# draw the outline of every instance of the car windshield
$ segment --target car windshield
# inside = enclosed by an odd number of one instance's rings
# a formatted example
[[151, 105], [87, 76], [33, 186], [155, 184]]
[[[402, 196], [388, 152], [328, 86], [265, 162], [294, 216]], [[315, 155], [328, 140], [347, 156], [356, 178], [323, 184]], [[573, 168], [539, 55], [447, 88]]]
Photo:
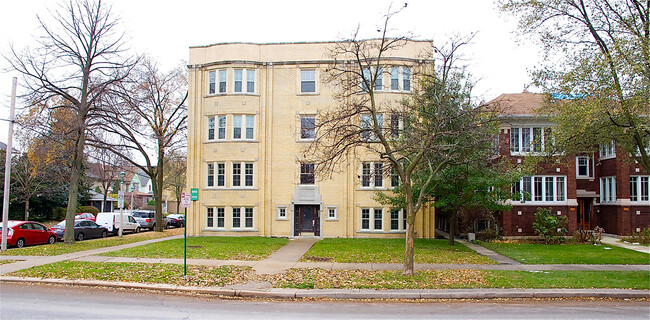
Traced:
[[149, 216], [148, 212], [143, 212], [135, 211], [132, 213], [134, 217], [147, 218]]

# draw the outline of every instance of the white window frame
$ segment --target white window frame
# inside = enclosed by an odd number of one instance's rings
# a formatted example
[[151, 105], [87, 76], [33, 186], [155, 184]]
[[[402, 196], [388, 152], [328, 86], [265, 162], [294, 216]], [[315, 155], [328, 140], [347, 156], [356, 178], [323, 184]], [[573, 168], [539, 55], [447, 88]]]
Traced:
[[[378, 142], [379, 138], [374, 130], [374, 124], [370, 113], [360, 114], [360, 127], [365, 130], [360, 133], [362, 141], [371, 142]], [[384, 113], [376, 113], [375, 116], [379, 129], [382, 130], [384, 126]]]
[[[396, 208], [393, 208], [389, 210], [389, 230], [392, 232], [404, 232], [406, 227], [406, 221], [405, 210]], [[397, 213], [397, 227], [395, 230], [393, 227], [393, 221], [396, 219], [393, 219], [393, 213]]]
[[[238, 94], [255, 94], [257, 91], [257, 80], [256, 82], [257, 74], [256, 69], [236, 68], [235, 67], [233, 77], [233, 93]], [[249, 90], [249, 84], [252, 83], [253, 87], [252, 91]], [[237, 82], [241, 82], [239, 88], [237, 88]], [[252, 72], [252, 80], [250, 79]]]
[[[224, 188], [226, 185], [226, 181], [225, 174], [226, 176], [225, 162], [210, 162], [206, 164], [206, 188]], [[220, 173], [220, 169], [223, 169], [223, 173]], [[212, 183], [210, 183], [210, 179], [212, 176]]]
[[[299, 69], [299, 80], [300, 78], [299, 87], [299, 94], [307, 95], [314, 94], [318, 94], [318, 83], [317, 79], [318, 77], [318, 73], [316, 68], [306, 68], [302, 69]], [[313, 83], [313, 91], [303, 91], [303, 83], [309, 83], [307, 82]], [[306, 79], [305, 76], [312, 74], [313, 74], [313, 79]]]
[[[528, 126], [514, 126], [510, 128], [510, 152], [512, 156], [521, 155], [533, 155], [543, 153], [547, 144], [546, 139], [550, 139], [550, 134], [551, 126], [545, 125], [530, 125]], [[539, 137], [539, 147], [534, 144], [538, 142], [537, 134]], [[524, 135], [528, 136], [525, 139]]]
[[[384, 232], [384, 219], [385, 215], [384, 212], [384, 208], [376, 207], [365, 207], [360, 209], [360, 231], [365, 232]], [[381, 219], [380, 217], [381, 229], [376, 228], [377, 217], [376, 219], [377, 210], [381, 211]], [[364, 228], [364, 220], [368, 220], [368, 228]], [[364, 213], [367, 209], [369, 215], [367, 219], [364, 217]]]
[[208, 72], [207, 90], [208, 94], [208, 95], [212, 95], [216, 94], [217, 90], [217, 74], [216, 70], [213, 70]]
[[[378, 162], [370, 161], [366, 161], [361, 163], [359, 175], [360, 179], [359, 184], [360, 182], [360, 188], [365, 189], [385, 189], [386, 180], [387, 180], [384, 174], [387, 167], [388, 167], [385, 162], [377, 161]], [[382, 170], [381, 177], [381, 185], [376, 185], [376, 179], [377, 175], [376, 171], [377, 165], [381, 165]], [[364, 173], [364, 167], [369, 166], [369, 170], [368, 174]], [[364, 185], [364, 179], [367, 176], [368, 185]]]
[[601, 160], [608, 159], [616, 158], [616, 151], [615, 142], [613, 139], [611, 142], [604, 144], [599, 145], [599, 157]]
[[646, 175], [634, 175], [630, 177], [630, 201], [636, 203], [646, 203], [650, 202], [650, 176]]
[[277, 205], [276, 208], [276, 220], [289, 220], [289, 207], [286, 205]]
[[[250, 189], [255, 187], [255, 166], [254, 162], [232, 162], [231, 166], [231, 175], [232, 179], [231, 183], [233, 188], [244, 189]], [[252, 179], [252, 185], [247, 185], [246, 177], [251, 175]], [[252, 171], [250, 174], [247, 173], [248, 165]], [[237, 186], [235, 183], [237, 180], [238, 177], [239, 184]], [[234, 168], [238, 165], [239, 167], [238, 169]]]
[[207, 163], [206, 166], [206, 186], [207, 188], [211, 188], [215, 187], [215, 177], [216, 179], [215, 170], [215, 163]]
[[[315, 185], [316, 180], [315, 179], [316, 168], [316, 164], [311, 162], [306, 162], [302, 163], [302, 161], [299, 165], [299, 179], [298, 181], [300, 185]], [[311, 183], [303, 183], [303, 176], [304, 174], [307, 178], [310, 172], [303, 172], [303, 167], [305, 167], [309, 165], [310, 165], [312, 166], [313, 170], [311, 173], [311, 177], [312, 181]]]
[[[231, 207], [231, 216], [232, 226], [231, 230], [235, 231], [244, 230], [255, 230], [255, 207]], [[239, 214], [239, 217], [235, 217], [235, 210], [238, 210]], [[247, 222], [250, 218], [251, 226], [247, 226]], [[235, 221], [239, 222], [239, 227], [235, 227]], [[251, 214], [251, 217], [246, 216], [250, 210]]]
[[364, 79], [369, 82], [376, 73], [377, 76], [374, 82], [369, 84], [371, 84], [373, 88], [373, 91], [383, 92], [385, 88], [384, 83], [384, 77], [383, 66], [378, 68], [376, 67], [364, 68], [362, 71], [363, 78], [361, 80], [360, 88], [362, 92], [368, 92], [368, 87], [367, 89], [366, 84], [363, 80]]
[[[217, 79], [217, 92], [221, 94], [227, 93], [227, 87], [228, 89], [227, 80], [227, 69], [220, 69], [218, 70]], [[224, 85], [222, 89], [222, 84]]]
[[600, 203], [609, 204], [617, 202], [616, 193], [616, 176], [609, 176], [607, 177], [600, 177]]
[[[306, 115], [300, 115], [299, 122], [300, 120], [299, 126], [300, 130], [298, 134], [299, 134], [299, 140], [304, 141], [311, 141], [315, 140], [316, 136], [316, 115], [310, 115], [304, 114]], [[311, 128], [303, 127], [303, 120], [308, 122], [308, 119], [313, 119], [313, 128]], [[303, 134], [305, 132], [311, 132], [311, 136], [307, 135], [306, 138]], [[311, 130], [306, 130], [309, 129]]]
[[[588, 178], [592, 177], [591, 172], [591, 164], [590, 166], [591, 158], [588, 156], [576, 156], [575, 164], [576, 166], [576, 177], [579, 178]], [[586, 175], [581, 175], [580, 172], [580, 167], [582, 166], [586, 166]], [[585, 161], [584, 165], [583, 165], [579, 162], [584, 161]]]
[[411, 68], [404, 66], [391, 66], [390, 68], [389, 77], [390, 81], [387, 87], [389, 91], [398, 92], [411, 92]]
[[[255, 140], [256, 131], [255, 128], [255, 115], [249, 114], [233, 114], [232, 127], [232, 140], [245, 140], [250, 141]], [[240, 137], [236, 137], [235, 130], [235, 129], [240, 129], [239, 136]], [[241, 119], [239, 121], [239, 127], [236, 126], [237, 119]], [[249, 132], [251, 132], [250, 138], [249, 136]]]
[[328, 221], [337, 221], [338, 219], [338, 206], [326, 206], [325, 212], [326, 210], [325, 220]]
[[[225, 230], [226, 225], [225, 224], [225, 207], [221, 206], [214, 206], [212, 207], [206, 207], [206, 227], [212, 229]], [[219, 226], [220, 221], [222, 222], [223, 226]], [[212, 224], [211, 222], [212, 219]]]
[[[514, 200], [511, 202], [518, 204], [526, 204], [528, 203], [537, 205], [542, 204], [565, 204], [567, 201], [567, 177], [563, 175], [547, 175], [545, 176], [530, 176], [522, 177], [519, 181], [514, 183], [512, 189], [512, 193], [529, 193], [527, 194], [522, 194], [522, 198], [519, 200]], [[551, 190], [549, 191], [549, 185]]]

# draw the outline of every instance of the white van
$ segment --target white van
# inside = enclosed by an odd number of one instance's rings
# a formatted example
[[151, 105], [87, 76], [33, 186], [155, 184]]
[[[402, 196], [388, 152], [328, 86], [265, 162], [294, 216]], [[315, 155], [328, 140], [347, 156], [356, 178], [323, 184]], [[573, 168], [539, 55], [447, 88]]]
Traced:
[[[107, 228], [110, 233], [119, 234], [120, 222], [120, 211], [116, 212], [99, 212], [96, 218], [96, 223]], [[137, 233], [141, 230], [138, 223], [133, 216], [130, 211], [128, 212], [123, 212], [123, 216], [124, 226], [123, 232], [129, 231]]]

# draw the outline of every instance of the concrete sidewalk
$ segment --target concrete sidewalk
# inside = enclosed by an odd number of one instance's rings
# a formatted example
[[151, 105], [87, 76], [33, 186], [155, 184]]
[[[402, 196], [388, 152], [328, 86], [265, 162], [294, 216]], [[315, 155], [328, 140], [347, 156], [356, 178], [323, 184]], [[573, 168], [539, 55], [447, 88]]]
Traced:
[[601, 243], [604, 244], [616, 246], [636, 251], [645, 253], [650, 254], [650, 246], [648, 245], [634, 244], [628, 242], [624, 242], [617, 238], [616, 237], [604, 235], [601, 240]]

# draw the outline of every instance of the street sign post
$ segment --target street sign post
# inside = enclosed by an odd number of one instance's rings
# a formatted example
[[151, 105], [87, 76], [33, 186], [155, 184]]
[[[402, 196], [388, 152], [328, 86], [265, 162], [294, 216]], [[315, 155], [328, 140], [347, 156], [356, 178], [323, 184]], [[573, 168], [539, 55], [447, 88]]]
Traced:
[[[187, 223], [188, 219], [187, 214], [187, 209], [191, 204], [190, 198], [191, 200], [190, 194], [186, 193], [182, 193], [181, 196], [181, 205], [184, 209], [185, 216], [184, 233], [184, 280], [186, 280], [187, 272], [187, 265], [186, 261], [187, 257], [187, 228], [188, 224]], [[197, 192], [198, 194], [198, 189]]]
[[124, 198], [124, 191], [119, 189], [118, 194], [118, 206], [120, 209], [120, 222], [119, 226], [118, 235], [121, 238], [123, 235], [123, 227], [124, 223], [123, 218]]

